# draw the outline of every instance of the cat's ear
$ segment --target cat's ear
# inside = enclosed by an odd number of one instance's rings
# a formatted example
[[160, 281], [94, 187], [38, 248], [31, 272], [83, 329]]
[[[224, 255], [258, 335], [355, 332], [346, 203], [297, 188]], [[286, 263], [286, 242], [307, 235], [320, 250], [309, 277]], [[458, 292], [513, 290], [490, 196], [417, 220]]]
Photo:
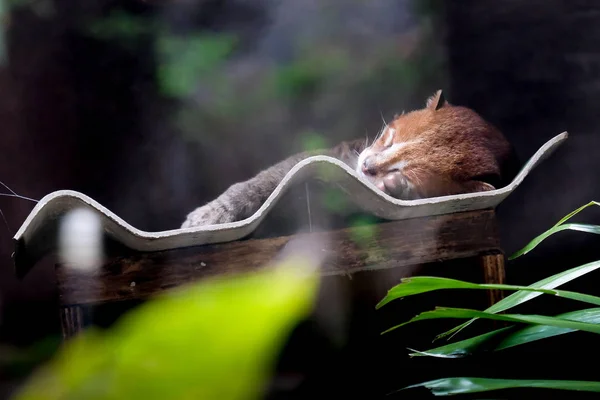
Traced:
[[438, 110], [444, 106], [449, 104], [448, 103], [444, 97], [442, 90], [438, 90], [433, 96], [429, 97], [426, 103], [426, 107], [434, 111]]

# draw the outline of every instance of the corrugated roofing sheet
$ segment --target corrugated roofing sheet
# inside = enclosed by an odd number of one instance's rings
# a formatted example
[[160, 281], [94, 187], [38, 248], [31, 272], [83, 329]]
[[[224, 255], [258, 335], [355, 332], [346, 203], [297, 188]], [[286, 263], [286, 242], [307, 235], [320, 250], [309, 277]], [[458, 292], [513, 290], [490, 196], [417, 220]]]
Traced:
[[533, 155], [510, 184], [494, 191], [456, 195], [408, 201], [393, 198], [382, 192], [341, 161], [327, 156], [310, 157], [298, 163], [284, 178], [258, 211], [247, 219], [230, 223], [192, 228], [152, 232], [139, 230], [88, 196], [75, 191], [63, 190], [50, 193], [38, 202], [14, 237], [15, 243], [14, 260], [17, 274], [22, 277], [38, 260], [56, 249], [58, 220], [70, 210], [86, 206], [99, 214], [105, 234], [128, 247], [138, 251], [156, 251], [238, 240], [252, 233], [289, 187], [317, 174], [340, 187], [354, 203], [367, 212], [387, 220], [395, 220], [491, 208], [495, 207], [516, 189], [530, 172], [568, 138], [566, 131], [547, 142]]

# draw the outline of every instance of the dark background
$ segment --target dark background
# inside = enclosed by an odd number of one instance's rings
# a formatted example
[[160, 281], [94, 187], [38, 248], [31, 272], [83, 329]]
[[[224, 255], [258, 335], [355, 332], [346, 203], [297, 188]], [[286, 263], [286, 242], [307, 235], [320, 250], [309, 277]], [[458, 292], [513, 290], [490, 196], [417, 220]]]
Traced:
[[[143, 231], [177, 228], [190, 210], [215, 197], [234, 182], [247, 179], [265, 167], [314, 143], [334, 144], [339, 141], [377, 133], [383, 117], [421, 106], [427, 96], [442, 87], [451, 103], [470, 106], [500, 128], [513, 144], [524, 162], [546, 141], [565, 130], [571, 134], [565, 145], [529, 176], [522, 186], [498, 207], [503, 246], [511, 254], [573, 209], [598, 198], [599, 146], [597, 100], [600, 89], [600, 4], [594, 1], [552, 0], [350, 1], [201, 0], [193, 1], [24, 0], [9, 2], [2, 18], [5, 51], [0, 73], [0, 180], [20, 194], [38, 199], [58, 189], [74, 189], [92, 197]], [[22, 281], [15, 278], [11, 257], [12, 237], [31, 209], [34, 203], [0, 196], [0, 207], [10, 227], [0, 226], [0, 338], [7, 347], [26, 345], [59, 332], [51, 260], [36, 266]], [[563, 231], [530, 254], [507, 265], [508, 283], [529, 284], [552, 274], [598, 258], [594, 235]], [[597, 294], [597, 274], [565, 287]], [[579, 219], [591, 223], [600, 221], [600, 212], [592, 208]], [[574, 361], [593, 357], [593, 352], [578, 354]], [[555, 313], [573, 304], [557, 303]]]

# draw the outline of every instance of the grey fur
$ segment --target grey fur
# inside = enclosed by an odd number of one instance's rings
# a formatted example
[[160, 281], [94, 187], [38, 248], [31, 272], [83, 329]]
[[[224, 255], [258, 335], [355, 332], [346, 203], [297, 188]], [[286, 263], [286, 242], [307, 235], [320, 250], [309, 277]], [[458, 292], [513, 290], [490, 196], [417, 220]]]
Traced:
[[337, 158], [347, 164], [352, 168], [355, 168], [359, 153], [367, 146], [364, 138], [349, 142], [342, 142], [334, 148], [298, 153], [262, 171], [254, 177], [246, 181], [233, 184], [216, 199], [196, 209], [187, 215], [186, 219], [181, 228], [187, 228], [238, 221], [249, 217], [257, 211], [289, 171], [300, 161], [313, 155], [326, 155]]

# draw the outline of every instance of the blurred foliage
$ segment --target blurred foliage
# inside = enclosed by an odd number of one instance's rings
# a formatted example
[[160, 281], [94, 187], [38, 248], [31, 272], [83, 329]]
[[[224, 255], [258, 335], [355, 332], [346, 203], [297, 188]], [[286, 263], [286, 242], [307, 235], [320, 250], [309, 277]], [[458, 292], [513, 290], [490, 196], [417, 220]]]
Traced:
[[41, 364], [47, 362], [55, 354], [61, 343], [63, 337], [55, 336], [50, 336], [35, 343], [27, 348], [23, 348], [10, 346], [2, 346], [0, 349], [0, 370], [8, 376], [15, 377], [24, 377], [32, 373], [35, 368]]
[[325, 136], [316, 132], [308, 131], [301, 134], [302, 145], [303, 151], [312, 151], [327, 148], [329, 145]]
[[378, 228], [376, 223], [376, 218], [370, 215], [361, 215], [354, 218], [351, 222], [351, 227], [353, 228], [351, 232], [351, 239], [359, 246], [367, 246], [373, 242], [376, 237]]
[[328, 211], [335, 213], [343, 212], [348, 207], [349, 203], [347, 196], [342, 192], [333, 188], [329, 188], [324, 192], [322, 202]]
[[135, 309], [124, 316], [109, 331], [87, 330], [66, 343], [51, 362], [39, 370], [16, 395], [15, 399], [218, 399], [226, 400], [261, 398], [269, 382], [279, 352], [294, 326], [312, 310], [318, 285], [316, 267], [310, 260], [297, 256], [292, 256], [271, 267], [249, 274], [215, 278], [176, 289]]
[[320, 88], [325, 84], [325, 80], [334, 79], [336, 75], [343, 72], [351, 61], [343, 49], [329, 48], [326, 47], [321, 49], [310, 49], [310, 51], [305, 51], [298, 55], [296, 61], [282, 65], [274, 70], [272, 78], [276, 88], [277, 95], [286, 98], [294, 99], [317, 94]]
[[161, 63], [158, 76], [160, 88], [165, 95], [176, 97], [184, 97], [192, 94], [199, 80], [212, 77], [217, 69], [222, 66], [224, 60], [234, 49], [237, 39], [231, 35], [221, 35], [215, 36], [200, 34], [191, 36], [180, 37], [171, 35], [161, 35], [157, 40], [157, 52]]
[[107, 17], [95, 19], [86, 24], [86, 29], [89, 34], [98, 39], [103, 40], [116, 40], [121, 43], [138, 39], [140, 36], [152, 34], [158, 29], [158, 25], [154, 20], [139, 16], [134, 15], [123, 10], [113, 10]]
[[[81, 31], [99, 40], [110, 41], [136, 52], [152, 41], [156, 58], [156, 83], [159, 93], [177, 102], [176, 109], [171, 114], [173, 127], [186, 139], [209, 144], [243, 123], [247, 137], [278, 140], [286, 153], [293, 149], [285, 145], [290, 140], [273, 135], [269, 132], [289, 132], [288, 137], [297, 138], [306, 130], [318, 130], [326, 136], [329, 143], [362, 135], [366, 129], [374, 133], [376, 116], [383, 112], [392, 115], [438, 88], [443, 86], [443, 53], [437, 18], [443, 4], [438, 0], [413, 1], [407, 12], [418, 21], [417, 27], [407, 27], [404, 33], [391, 33], [370, 27], [363, 32], [345, 23], [339, 11], [350, 6], [342, 1], [333, 1], [306, 22], [319, 33], [291, 35], [285, 30], [285, 50], [290, 56], [273, 63], [273, 55], [254, 51], [238, 51], [242, 40], [226, 30], [205, 30], [195, 27], [191, 17], [188, 27], [175, 26], [158, 11], [140, 12], [138, 6], [127, 10], [116, 4], [102, 9], [103, 16], [91, 15], [83, 7], [78, 22]], [[7, 9], [29, 9], [41, 15], [52, 16], [56, 11], [51, 0], [5, 0]], [[173, 14], [196, 11], [188, 4], [172, 4]], [[370, 6], [353, 4], [352, 8]], [[175, 30], [186, 33], [172, 34]]]
[[[109, 40], [137, 52], [151, 41], [156, 58], [155, 81], [159, 94], [170, 101], [173, 106], [169, 113], [170, 127], [187, 141], [199, 144], [203, 151], [218, 147], [226, 140], [240, 140], [240, 128], [244, 137], [252, 138], [243, 146], [248, 158], [263, 156], [265, 142], [280, 155], [327, 145], [378, 131], [381, 114], [386, 114], [390, 117], [408, 107], [421, 106], [425, 98], [433, 91], [444, 86], [443, 46], [435, 20], [441, 1], [414, 2], [409, 12], [418, 24], [392, 34], [383, 29], [378, 33], [376, 25], [363, 32], [346, 23], [337, 11], [349, 7], [342, 1], [333, 1], [306, 22], [316, 33], [299, 32], [295, 35], [283, 29], [284, 35], [274, 40], [283, 43], [285, 58], [260, 49], [259, 42], [278, 33], [258, 20], [254, 28], [264, 30], [259, 39], [249, 43], [247, 37], [237, 36], [226, 29], [204, 30], [195, 26], [190, 16], [189, 26], [173, 26], [174, 22], [157, 13], [139, 13], [117, 9], [82, 25], [83, 30], [98, 40]], [[195, 12], [196, 8], [183, 4], [173, 6], [173, 13]], [[320, 132], [322, 139], [305, 132]], [[355, 4], [351, 7], [371, 7]], [[35, 0], [18, 0], [30, 3]]]

